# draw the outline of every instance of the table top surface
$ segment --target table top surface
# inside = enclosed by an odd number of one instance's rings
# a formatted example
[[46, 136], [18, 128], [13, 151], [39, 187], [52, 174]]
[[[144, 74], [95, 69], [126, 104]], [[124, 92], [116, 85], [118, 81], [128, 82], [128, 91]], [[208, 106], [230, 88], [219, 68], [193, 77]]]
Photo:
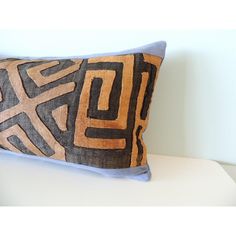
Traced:
[[198, 206], [236, 205], [236, 184], [218, 163], [208, 160], [158, 155], [149, 155], [148, 159], [152, 175], [151, 181], [147, 182], [142, 182], [133, 180], [108, 178], [74, 168], [41, 161], [20, 158], [6, 154], [0, 153], [0, 205], [29, 205], [36, 206], [40, 205], [59, 206], [132, 206]]

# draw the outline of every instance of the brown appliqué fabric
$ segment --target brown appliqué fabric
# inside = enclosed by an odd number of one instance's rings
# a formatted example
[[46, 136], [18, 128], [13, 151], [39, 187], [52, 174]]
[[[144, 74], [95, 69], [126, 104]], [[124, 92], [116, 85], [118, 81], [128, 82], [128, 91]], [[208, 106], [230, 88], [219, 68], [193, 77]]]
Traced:
[[162, 58], [147, 54], [138, 53], [126, 55], [101, 57], [87, 59], [65, 60], [30, 60], [8, 59], [0, 61], [0, 146], [5, 149], [16, 152], [47, 157], [74, 163], [103, 168], [125, 168], [146, 165], [146, 149], [142, 136], [147, 126], [149, 108], [154, 87]]

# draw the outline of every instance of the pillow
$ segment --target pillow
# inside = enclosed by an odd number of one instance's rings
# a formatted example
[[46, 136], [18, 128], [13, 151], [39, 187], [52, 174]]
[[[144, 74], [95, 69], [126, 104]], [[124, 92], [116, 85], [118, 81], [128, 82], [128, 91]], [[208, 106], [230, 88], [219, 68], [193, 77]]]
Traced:
[[0, 60], [0, 148], [21, 154], [17, 156], [51, 161], [73, 166], [91, 171], [107, 176], [113, 177], [132, 178], [142, 180], [149, 180], [151, 175], [147, 162], [147, 151], [142, 136], [147, 126], [150, 104], [157, 76], [165, 54], [166, 42], [157, 42], [143, 47], [121, 52], [64, 59], [6, 59]]

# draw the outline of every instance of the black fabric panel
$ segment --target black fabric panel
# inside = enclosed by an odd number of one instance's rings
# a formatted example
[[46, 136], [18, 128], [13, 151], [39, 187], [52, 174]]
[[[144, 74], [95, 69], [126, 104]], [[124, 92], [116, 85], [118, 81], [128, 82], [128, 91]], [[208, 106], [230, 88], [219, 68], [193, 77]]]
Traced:
[[56, 153], [52, 150], [48, 144], [47, 144], [43, 138], [34, 127], [31, 122], [28, 116], [24, 113], [21, 113], [7, 120], [2, 123], [0, 123], [0, 132], [9, 128], [17, 124], [23, 129], [30, 140], [44, 155], [45, 153], [45, 156], [50, 156]]
[[0, 88], [2, 95], [2, 100], [0, 103], [0, 112], [5, 110], [18, 104], [19, 102], [19, 101], [15, 93], [9, 80], [8, 72], [4, 69], [0, 69]]
[[144, 66], [144, 71], [150, 72], [149, 73], [149, 77], [148, 84], [146, 89], [145, 94], [143, 105], [141, 111], [141, 117], [144, 121], [147, 117], [149, 108], [151, 101], [152, 96], [154, 89], [155, 81], [157, 70], [156, 66], [148, 63], [145, 63]]
[[109, 103], [109, 109], [106, 111], [102, 111], [97, 109], [98, 100], [95, 99], [99, 97], [101, 85], [101, 82], [98, 82], [99, 78], [97, 78], [92, 82], [92, 86], [90, 96], [90, 104], [88, 112], [88, 117], [103, 120], [113, 120], [117, 119], [118, 115], [119, 105], [119, 101], [121, 93], [122, 78], [123, 64], [121, 63], [113, 62], [115, 63], [105, 62], [101, 62], [103, 63], [88, 64], [87, 68], [85, 69], [90, 70], [110, 70], [115, 71], [116, 74], [115, 77], [110, 96]]
[[[27, 72], [28, 69], [38, 65], [45, 64], [49, 62], [47, 61], [42, 61], [40, 62], [28, 62], [24, 64], [19, 65], [18, 68], [19, 74], [23, 83], [24, 88], [27, 94], [30, 98], [33, 98], [39, 95], [44, 92], [49, 90], [61, 84], [64, 84], [73, 81], [75, 76], [76, 71], [60, 79], [42, 86], [40, 87], [38, 87], [35, 83], [29, 76]], [[43, 71], [45, 75], [46, 73], [50, 75], [52, 74], [51, 69], [47, 69]], [[60, 67], [63, 68], [63, 63], [69, 63], [66, 61], [60, 63]], [[52, 67], [52, 71], [55, 72], [55, 69], [56, 68]]]
[[136, 137], [138, 149], [138, 152], [137, 165], [141, 165], [141, 163], [143, 155], [143, 147], [139, 138], [138, 138], [142, 129], [142, 126], [138, 126], [137, 130], [136, 131]]
[[17, 136], [13, 135], [7, 138], [10, 143], [20, 151], [23, 153], [30, 155], [35, 155], [35, 153], [31, 152], [23, 143]]

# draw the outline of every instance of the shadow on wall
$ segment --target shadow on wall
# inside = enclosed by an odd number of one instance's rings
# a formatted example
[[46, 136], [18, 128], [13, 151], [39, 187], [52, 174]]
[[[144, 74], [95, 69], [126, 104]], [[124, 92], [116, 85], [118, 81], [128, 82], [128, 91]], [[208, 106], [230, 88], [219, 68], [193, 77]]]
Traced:
[[176, 52], [166, 56], [161, 68], [155, 90], [151, 106], [149, 124], [144, 136], [148, 149], [148, 153], [171, 155], [183, 155], [185, 152], [185, 103], [186, 95], [187, 71], [187, 66], [188, 58], [186, 53], [181, 51], [182, 52]]

